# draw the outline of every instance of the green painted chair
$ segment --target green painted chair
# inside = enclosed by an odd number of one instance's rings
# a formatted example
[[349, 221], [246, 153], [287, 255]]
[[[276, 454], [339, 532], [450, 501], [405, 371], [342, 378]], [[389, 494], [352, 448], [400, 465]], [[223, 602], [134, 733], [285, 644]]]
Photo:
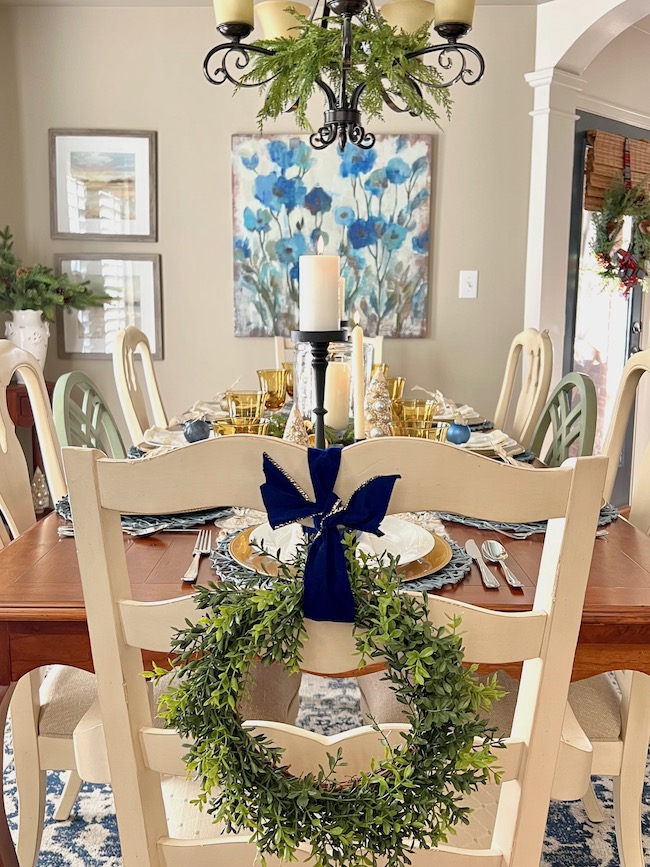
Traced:
[[53, 395], [53, 413], [55, 425], [61, 446], [69, 446], [99, 448], [112, 458], [125, 458], [126, 454], [123, 442], [116, 424], [106, 402], [95, 384], [83, 372], [75, 371], [63, 375], [57, 380]]
[[553, 436], [548, 451], [542, 459], [549, 467], [557, 467], [568, 457], [571, 446], [577, 442], [577, 451], [573, 456], [590, 456], [593, 452], [597, 414], [597, 401], [594, 383], [588, 376], [572, 371], [560, 381], [552, 393], [534, 432], [530, 448], [536, 455], [540, 455], [549, 427], [552, 427]]

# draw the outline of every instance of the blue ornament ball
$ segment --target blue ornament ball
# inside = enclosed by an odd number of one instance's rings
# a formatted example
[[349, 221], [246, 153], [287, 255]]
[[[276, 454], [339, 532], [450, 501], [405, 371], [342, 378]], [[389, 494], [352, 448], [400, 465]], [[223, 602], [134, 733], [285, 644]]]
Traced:
[[449, 427], [447, 433], [447, 441], [456, 444], [461, 444], [465, 443], [470, 439], [471, 431], [468, 425], [453, 423]]
[[201, 441], [208, 438], [211, 430], [211, 424], [207, 421], [203, 419], [195, 419], [185, 423], [183, 427], [183, 433], [186, 440], [191, 443]]

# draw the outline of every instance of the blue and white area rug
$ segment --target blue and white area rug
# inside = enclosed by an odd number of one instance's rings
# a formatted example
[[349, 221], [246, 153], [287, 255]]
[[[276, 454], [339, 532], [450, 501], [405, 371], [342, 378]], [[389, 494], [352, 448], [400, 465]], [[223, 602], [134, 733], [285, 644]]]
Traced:
[[[110, 786], [104, 785], [84, 785], [68, 822], [54, 822], [53, 812], [64, 785], [66, 774], [48, 773], [46, 821], [38, 867], [121, 867], [120, 848]], [[598, 825], [589, 822], [580, 803], [552, 803], [550, 812], [541, 867], [620, 867], [615, 838], [611, 778], [597, 780], [596, 791], [606, 813], [606, 820]], [[358, 690], [355, 683], [304, 676], [301, 692], [301, 709], [297, 724], [312, 730], [328, 734], [361, 725]], [[17, 810], [17, 797], [10, 740], [6, 738], [4, 755], [4, 779], [5, 805], [12, 830], [16, 830]], [[643, 827], [646, 856], [650, 860], [650, 773], [647, 773], [644, 797]]]

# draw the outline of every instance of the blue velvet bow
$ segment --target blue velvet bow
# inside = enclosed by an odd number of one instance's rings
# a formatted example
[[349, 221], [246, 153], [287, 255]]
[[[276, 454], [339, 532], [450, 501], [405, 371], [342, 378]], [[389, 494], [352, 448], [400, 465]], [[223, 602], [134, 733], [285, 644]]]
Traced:
[[399, 475], [378, 476], [367, 481], [354, 492], [346, 507], [334, 491], [341, 460], [342, 447], [331, 447], [324, 450], [309, 448], [308, 463], [316, 501], [311, 502], [290, 477], [265, 453], [263, 459], [263, 468], [266, 480], [260, 489], [272, 528], [310, 517], [314, 518], [314, 530], [306, 530], [310, 538], [304, 574], [303, 612], [306, 617], [315, 620], [353, 623], [355, 614], [353, 597], [347, 573], [347, 564], [342, 539], [344, 527], [381, 536], [379, 525], [385, 516], [394, 485]]

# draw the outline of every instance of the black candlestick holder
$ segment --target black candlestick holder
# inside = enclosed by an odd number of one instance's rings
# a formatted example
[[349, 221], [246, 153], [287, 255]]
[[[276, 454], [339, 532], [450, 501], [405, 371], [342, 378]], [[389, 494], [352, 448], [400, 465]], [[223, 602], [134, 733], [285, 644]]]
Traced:
[[314, 394], [315, 406], [313, 410], [315, 417], [315, 443], [317, 448], [325, 449], [325, 428], [324, 417], [327, 411], [324, 405], [325, 382], [329, 344], [333, 342], [344, 342], [347, 338], [347, 329], [340, 329], [331, 331], [295, 331], [291, 332], [291, 338], [294, 343], [307, 342], [311, 344], [312, 352], [312, 365], [314, 384]]

